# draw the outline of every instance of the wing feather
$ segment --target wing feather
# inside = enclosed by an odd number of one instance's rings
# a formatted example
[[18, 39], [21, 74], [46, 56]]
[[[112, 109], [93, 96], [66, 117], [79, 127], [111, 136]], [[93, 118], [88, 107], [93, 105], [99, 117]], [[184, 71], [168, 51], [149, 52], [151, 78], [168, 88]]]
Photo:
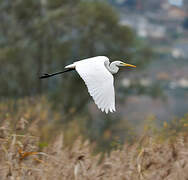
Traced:
[[90, 95], [93, 97], [94, 101], [98, 107], [98, 108], [107, 113], [110, 111], [111, 112], [115, 111], [115, 99], [114, 84], [114, 80], [113, 76], [106, 68], [104, 64], [107, 59], [109, 62], [108, 58], [102, 56], [98, 56], [100, 57], [91, 58], [80, 61], [75, 62], [75, 68], [78, 73], [80, 76], [84, 81], [88, 89]]

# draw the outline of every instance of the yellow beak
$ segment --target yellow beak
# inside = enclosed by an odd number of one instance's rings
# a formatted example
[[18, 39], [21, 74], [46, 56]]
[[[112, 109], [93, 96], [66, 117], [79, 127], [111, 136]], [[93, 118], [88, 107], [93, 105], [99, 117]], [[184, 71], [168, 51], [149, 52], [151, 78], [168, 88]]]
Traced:
[[125, 63], [124, 62], [124, 66], [127, 66], [136, 68], [136, 66], [134, 65], [129, 64]]

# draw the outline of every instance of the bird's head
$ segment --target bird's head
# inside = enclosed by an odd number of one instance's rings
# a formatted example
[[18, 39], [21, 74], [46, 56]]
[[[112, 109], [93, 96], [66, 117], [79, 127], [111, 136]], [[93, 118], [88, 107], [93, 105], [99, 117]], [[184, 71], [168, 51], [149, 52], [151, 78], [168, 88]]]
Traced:
[[109, 71], [113, 74], [117, 73], [119, 71], [119, 67], [123, 67], [127, 66], [132, 67], [137, 67], [134, 65], [128, 64], [121, 61], [115, 61], [111, 63], [110, 66]]
[[135, 68], [137, 66], [134, 65], [125, 63], [121, 61], [116, 61], [114, 62], [116, 66], [121, 66], [119, 67], [123, 66], [126, 67], [124, 66], [133, 67]]

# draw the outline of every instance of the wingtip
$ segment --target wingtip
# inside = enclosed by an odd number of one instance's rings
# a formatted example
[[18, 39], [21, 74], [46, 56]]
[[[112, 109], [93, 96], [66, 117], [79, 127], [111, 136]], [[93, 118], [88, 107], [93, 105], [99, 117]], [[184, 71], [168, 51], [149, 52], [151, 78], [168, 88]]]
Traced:
[[107, 108], [105, 109], [101, 109], [102, 113], [104, 110], [107, 115], [109, 112], [113, 113], [117, 110], [114, 108], [108, 108], [110, 109]]

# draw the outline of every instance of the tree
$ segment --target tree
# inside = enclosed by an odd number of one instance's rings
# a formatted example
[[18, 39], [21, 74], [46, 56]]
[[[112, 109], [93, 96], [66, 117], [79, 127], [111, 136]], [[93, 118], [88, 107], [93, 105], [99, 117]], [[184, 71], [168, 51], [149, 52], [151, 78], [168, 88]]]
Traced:
[[[86, 122], [91, 116], [86, 107], [89, 101], [89, 96], [82, 80], [74, 73], [42, 81], [38, 79], [39, 75], [46, 72], [52, 72], [58, 70], [62, 70], [64, 66], [77, 60], [93, 56], [102, 55], [106, 55], [113, 60], [118, 60], [129, 59], [129, 62], [135, 64], [143, 64], [149, 58], [151, 50], [137, 40], [135, 33], [129, 27], [120, 25], [118, 15], [115, 8], [111, 7], [108, 3], [101, 1], [83, 1], [79, 0], [73, 1], [63, 0], [27, 0], [13, 1], [8, 0], [6, 1], [0, 1], [0, 8], [1, 12], [0, 17], [0, 57], [1, 67], [0, 71], [1, 75], [0, 84], [1, 84], [0, 93], [2, 98], [15, 98], [27, 96], [35, 96], [43, 94], [52, 102], [54, 108], [60, 110], [63, 116], [62, 121], [67, 122], [73, 121], [76, 113], [77, 120], [76, 123], [85, 124], [85, 130], [89, 127], [93, 126], [92, 122]], [[107, 128], [112, 128], [115, 124], [114, 122], [109, 124], [106, 120], [100, 134]], [[90, 138], [93, 134], [86, 133]], [[117, 120], [116, 125], [120, 122]]]
[[[131, 58], [132, 55], [130, 49], [134, 48], [134, 34], [129, 27], [119, 25], [118, 16], [114, 9], [108, 4], [104, 2], [94, 2], [78, 1], [74, 4], [68, 1], [62, 6], [61, 1], [57, 0], [56, 1], [44, 0], [39, 1], [35, 0], [30, 0], [26, 1], [22, 0], [11, 3], [9, 1], [5, 2], [1, 1], [0, 8], [2, 12], [0, 16], [1, 20], [0, 40], [0, 61], [4, 65], [1, 71], [1, 83], [2, 87], [0, 93], [4, 96], [11, 96], [15, 97], [21, 96], [36, 95], [42, 92], [51, 92], [56, 98], [62, 97], [62, 102], [68, 109], [75, 104], [79, 104], [83, 105], [82, 98], [86, 103], [87, 100], [81, 88], [79, 79], [70, 75], [65, 78], [59, 78], [47, 81], [38, 81], [39, 74], [48, 71], [53, 71], [57, 69], [62, 69], [64, 65], [80, 59], [98, 55], [107, 55], [112, 59], [120, 59], [123, 57]], [[73, 84], [77, 87], [77, 92], [72, 97]], [[65, 92], [67, 98], [60, 95], [61, 91]], [[77, 95], [79, 93], [79, 99]]]

